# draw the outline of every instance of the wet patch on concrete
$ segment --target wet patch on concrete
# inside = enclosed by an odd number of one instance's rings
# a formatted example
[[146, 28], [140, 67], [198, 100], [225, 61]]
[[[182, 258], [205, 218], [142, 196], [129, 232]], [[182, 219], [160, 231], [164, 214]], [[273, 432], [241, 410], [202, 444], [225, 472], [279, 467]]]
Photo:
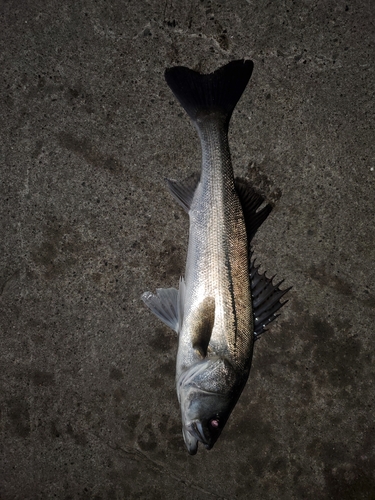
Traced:
[[7, 413], [8, 413], [11, 432], [21, 438], [26, 438], [30, 436], [30, 408], [29, 404], [24, 400], [17, 400], [15, 397], [7, 402]]
[[68, 132], [62, 132], [58, 135], [58, 139], [61, 146], [73, 152], [81, 157], [92, 166], [98, 169], [104, 169], [112, 174], [118, 175], [124, 171], [123, 167], [117, 159], [112, 156], [106, 157], [100, 152], [99, 148], [95, 146], [86, 138], [78, 138]]

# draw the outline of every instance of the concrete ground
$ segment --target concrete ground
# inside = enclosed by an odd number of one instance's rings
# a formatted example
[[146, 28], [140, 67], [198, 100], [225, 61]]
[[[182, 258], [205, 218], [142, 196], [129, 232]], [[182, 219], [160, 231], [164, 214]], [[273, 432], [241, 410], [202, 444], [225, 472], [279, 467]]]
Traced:
[[[1, 420], [0, 499], [15, 499], [329, 499], [375, 499], [374, 361], [375, 277], [374, 186], [374, 32], [375, 10], [373, 2], [356, 0], [210, 1], [32, 0], [1, 1], [1, 250], [0, 254]], [[139, 301], [142, 291], [177, 285], [185, 263], [189, 220], [164, 188], [164, 177], [184, 178], [200, 168], [200, 149], [194, 130], [163, 80], [164, 68], [179, 64], [208, 72], [236, 58], [251, 58], [256, 66], [250, 83], [233, 116], [230, 137], [235, 174], [249, 177], [276, 207], [254, 240], [255, 253], [262, 268], [285, 279], [285, 286], [294, 286], [281, 316], [257, 344], [249, 383], [213, 451], [200, 450], [194, 458], [188, 455], [184, 445], [174, 383], [176, 337]]]

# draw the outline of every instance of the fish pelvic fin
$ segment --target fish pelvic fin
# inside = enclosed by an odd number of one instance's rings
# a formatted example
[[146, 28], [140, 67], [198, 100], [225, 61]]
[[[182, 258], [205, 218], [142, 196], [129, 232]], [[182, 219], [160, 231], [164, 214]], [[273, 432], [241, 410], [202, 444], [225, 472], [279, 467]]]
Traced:
[[183, 278], [181, 276], [179, 290], [172, 288], [160, 288], [156, 289], [156, 295], [148, 291], [142, 294], [141, 299], [150, 310], [165, 324], [172, 329], [178, 334], [181, 330], [183, 317], [183, 309], [185, 293], [185, 283]]
[[240, 178], [235, 178], [235, 188], [241, 204], [245, 220], [248, 241], [249, 245], [256, 232], [269, 215], [272, 210], [272, 205], [270, 204], [265, 205], [262, 209], [258, 211], [259, 208], [265, 201], [264, 197], [255, 191], [251, 184], [246, 179]]
[[179, 332], [178, 303], [178, 291], [174, 288], [160, 288], [156, 290], [156, 295], [148, 291], [142, 294], [141, 299], [145, 304], [160, 320], [177, 333]]
[[259, 338], [262, 333], [266, 330], [266, 326], [273, 321], [280, 315], [275, 313], [284, 305], [288, 302], [288, 300], [281, 302], [281, 298], [293, 287], [290, 287], [281, 291], [280, 286], [283, 282], [283, 280], [276, 284], [273, 284], [273, 278], [267, 278], [266, 273], [260, 274], [258, 270], [260, 267], [255, 265], [255, 259], [251, 261], [250, 270], [250, 280], [254, 322], [254, 330], [255, 340]]
[[166, 69], [165, 74], [165, 78], [168, 85], [195, 125], [201, 119], [213, 114], [220, 114], [222, 117], [227, 128], [234, 109], [242, 94], [245, 89], [253, 71], [253, 62], [249, 60], [237, 60], [231, 62], [209, 74], [201, 74], [186, 67], [178, 66]]

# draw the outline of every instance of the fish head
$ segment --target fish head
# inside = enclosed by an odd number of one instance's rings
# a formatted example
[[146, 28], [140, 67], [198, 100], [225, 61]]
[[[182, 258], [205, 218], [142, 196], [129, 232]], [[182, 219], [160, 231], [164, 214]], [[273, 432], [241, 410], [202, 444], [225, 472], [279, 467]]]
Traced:
[[240, 384], [238, 375], [230, 363], [222, 358], [214, 358], [197, 363], [181, 375], [177, 383], [177, 390], [181, 409], [183, 437], [189, 453], [193, 455], [197, 452], [199, 441], [209, 450], [213, 447], [220, 435], [237, 401], [244, 384]]
[[213, 447], [220, 435], [232, 409], [229, 401], [224, 397], [215, 393], [210, 394], [198, 389], [190, 389], [189, 393], [183, 401], [183, 406], [181, 406], [182, 420], [182, 431], [185, 443], [189, 453], [193, 455], [197, 452], [199, 441], [209, 450]]

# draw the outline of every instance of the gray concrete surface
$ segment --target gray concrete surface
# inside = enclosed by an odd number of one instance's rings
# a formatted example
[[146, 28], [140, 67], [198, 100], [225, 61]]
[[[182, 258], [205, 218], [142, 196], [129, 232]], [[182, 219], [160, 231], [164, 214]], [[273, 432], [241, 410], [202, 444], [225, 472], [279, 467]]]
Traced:
[[[1, 403], [0, 499], [288, 499], [375, 499], [374, 364], [375, 251], [374, 212], [374, 2], [356, 0], [298, 1], [151, 1], [90, 0], [82, 1], [1, 0], [1, 251], [0, 255]], [[236, 174], [249, 177], [277, 206], [255, 239], [255, 251], [262, 268], [285, 278], [285, 286], [294, 285], [281, 317], [257, 345], [250, 380], [218, 443], [210, 453], [201, 449], [195, 457], [188, 456], [184, 446], [174, 385], [175, 337], [140, 303], [141, 292], [161, 286], [176, 286], [184, 267], [189, 221], [164, 188], [163, 177], [183, 178], [200, 168], [200, 151], [195, 132], [164, 82], [163, 73], [167, 66], [181, 64], [208, 72], [235, 58], [251, 58], [256, 64], [251, 82], [233, 116], [230, 138]]]

